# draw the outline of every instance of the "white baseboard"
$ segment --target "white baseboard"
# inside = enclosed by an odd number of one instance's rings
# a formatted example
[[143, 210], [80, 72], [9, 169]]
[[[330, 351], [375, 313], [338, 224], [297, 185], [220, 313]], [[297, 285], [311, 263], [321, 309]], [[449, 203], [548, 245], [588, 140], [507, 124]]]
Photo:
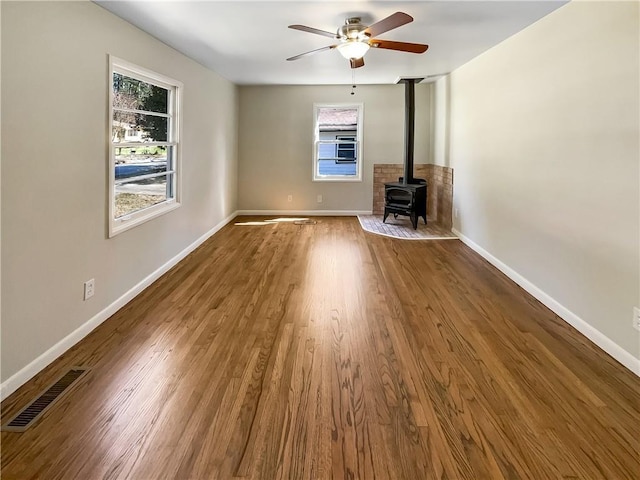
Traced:
[[245, 215], [268, 216], [272, 215], [287, 216], [293, 215], [304, 216], [347, 216], [372, 215], [372, 211], [330, 210], [238, 210], [236, 215]]
[[636, 375], [640, 377], [640, 360], [624, 349], [601, 332], [572, 312], [546, 293], [460, 232], [455, 229], [451, 230], [467, 245], [483, 257], [562, 319], [571, 325], [596, 345]]
[[81, 340], [102, 323], [125, 305], [209, 238], [237, 216], [237, 212], [234, 212], [200, 237], [190, 245], [146, 277], [117, 299], [78, 328], [72, 332], [26, 366], [5, 381], [0, 386], [0, 399], [3, 400], [46, 367], [57, 358]]

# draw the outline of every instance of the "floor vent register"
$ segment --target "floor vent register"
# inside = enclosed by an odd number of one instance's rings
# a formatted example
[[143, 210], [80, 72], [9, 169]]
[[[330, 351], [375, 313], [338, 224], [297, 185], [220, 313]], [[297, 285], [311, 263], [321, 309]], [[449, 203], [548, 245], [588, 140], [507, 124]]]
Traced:
[[29, 404], [1, 427], [1, 431], [22, 432], [31, 426], [66, 393], [70, 390], [73, 385], [88, 371], [88, 368], [80, 367], [73, 367]]

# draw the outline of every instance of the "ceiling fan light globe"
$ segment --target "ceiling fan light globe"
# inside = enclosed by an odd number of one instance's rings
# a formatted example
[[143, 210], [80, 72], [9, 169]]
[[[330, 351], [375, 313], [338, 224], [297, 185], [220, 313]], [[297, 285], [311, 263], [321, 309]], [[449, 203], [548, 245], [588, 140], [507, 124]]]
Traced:
[[370, 47], [368, 43], [363, 42], [355, 40], [351, 40], [340, 44], [336, 48], [345, 59], [360, 59], [366, 54]]

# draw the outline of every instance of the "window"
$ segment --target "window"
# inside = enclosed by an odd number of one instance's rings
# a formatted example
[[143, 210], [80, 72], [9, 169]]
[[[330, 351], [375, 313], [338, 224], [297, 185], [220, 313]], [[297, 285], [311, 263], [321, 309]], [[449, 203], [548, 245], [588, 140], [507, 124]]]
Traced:
[[114, 57], [110, 57], [110, 119], [110, 140], [109, 237], [113, 236], [134, 226], [179, 207], [179, 136], [181, 83]]
[[314, 136], [313, 181], [362, 181], [362, 104], [315, 104], [314, 109]]

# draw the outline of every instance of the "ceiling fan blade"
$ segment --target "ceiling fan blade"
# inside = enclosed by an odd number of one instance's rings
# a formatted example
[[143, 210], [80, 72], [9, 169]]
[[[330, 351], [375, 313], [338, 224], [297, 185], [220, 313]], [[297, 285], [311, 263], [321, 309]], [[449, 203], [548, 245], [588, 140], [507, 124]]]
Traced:
[[351, 68], [353, 69], [362, 67], [365, 63], [363, 58], [355, 59], [356, 58], [351, 58], [350, 61]]
[[296, 60], [302, 57], [324, 51], [333, 49], [337, 47], [337, 45], [331, 45], [329, 46], [323, 47], [294, 56], [286, 59], [288, 61]]
[[376, 48], [386, 49], [420, 54], [426, 52], [429, 47], [428, 45], [422, 44], [402, 42], [390, 41], [378, 39], [371, 39], [369, 43], [371, 47]]
[[288, 28], [316, 34], [332, 38], [339, 38], [336, 33], [334, 33], [314, 28], [302, 25], [295, 24], [297, 25], [289, 25]]
[[370, 26], [364, 31], [368, 36], [373, 37], [401, 26], [409, 23], [413, 21], [413, 18], [408, 14], [401, 12], [397, 12]]

